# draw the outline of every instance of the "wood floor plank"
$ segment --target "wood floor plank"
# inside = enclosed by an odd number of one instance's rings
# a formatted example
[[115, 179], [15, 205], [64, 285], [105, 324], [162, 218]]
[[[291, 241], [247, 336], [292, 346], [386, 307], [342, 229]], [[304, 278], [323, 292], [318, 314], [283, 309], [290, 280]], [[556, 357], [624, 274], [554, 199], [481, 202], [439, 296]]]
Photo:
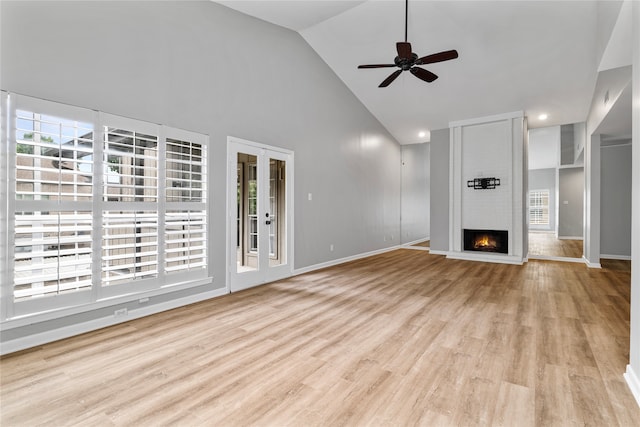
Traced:
[[492, 425], [503, 427], [518, 426], [522, 427], [535, 426], [535, 405], [534, 392], [533, 388], [521, 386], [507, 382], [501, 382], [499, 393], [496, 403], [496, 407]]
[[640, 425], [640, 411], [622, 377], [629, 355], [630, 263], [611, 262], [598, 272], [576, 264], [536, 261], [520, 266], [452, 260], [423, 251], [401, 249], [302, 275], [30, 349], [0, 358], [0, 426], [54, 425], [147, 426], [175, 425], [276, 426], [396, 426], [417, 425], [432, 426], [479, 425], [494, 426]]

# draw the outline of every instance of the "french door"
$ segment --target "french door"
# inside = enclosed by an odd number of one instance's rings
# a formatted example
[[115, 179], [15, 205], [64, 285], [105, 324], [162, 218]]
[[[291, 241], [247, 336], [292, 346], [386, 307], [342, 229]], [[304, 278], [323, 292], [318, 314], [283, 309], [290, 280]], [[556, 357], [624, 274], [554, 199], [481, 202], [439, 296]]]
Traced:
[[228, 191], [227, 210], [228, 214], [227, 239], [228, 283], [232, 292], [290, 276], [293, 268], [292, 204], [293, 186], [293, 152], [236, 138], [228, 137]]

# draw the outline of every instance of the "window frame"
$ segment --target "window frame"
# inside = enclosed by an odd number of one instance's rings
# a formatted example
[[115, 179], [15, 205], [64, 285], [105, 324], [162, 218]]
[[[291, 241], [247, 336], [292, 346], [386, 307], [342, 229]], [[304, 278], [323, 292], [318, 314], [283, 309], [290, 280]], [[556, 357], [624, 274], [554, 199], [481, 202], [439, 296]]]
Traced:
[[[528, 213], [529, 225], [536, 226], [550, 226], [550, 189], [541, 189], [539, 190], [529, 190], [528, 199]], [[545, 208], [546, 210], [546, 222], [532, 222], [532, 209], [541, 209], [541, 216], [543, 219]], [[546, 205], [543, 203], [534, 205], [531, 200], [535, 198], [542, 200], [546, 199]], [[541, 196], [536, 196], [539, 194]]]
[[[0, 264], [2, 322], [24, 317], [41, 316], [49, 317], [56, 312], [78, 312], [91, 310], [113, 301], [165, 293], [177, 289], [212, 283], [208, 258], [210, 253], [208, 241], [210, 208], [208, 188], [210, 145], [207, 135], [59, 103], [2, 91], [1, 108], [2, 137], [0, 147], [6, 155], [0, 165], [1, 177], [0, 193], [3, 197], [0, 232], [2, 245], [7, 249]], [[91, 284], [89, 288], [61, 294], [15, 300], [14, 294], [15, 232], [11, 229], [16, 219], [16, 212], [44, 210], [50, 211], [54, 204], [59, 212], [82, 209], [91, 213], [93, 221], [91, 235]], [[30, 200], [16, 200], [16, 145], [17, 110], [24, 110], [45, 115], [80, 121], [93, 124], [92, 181], [92, 201]], [[156, 265], [157, 277], [153, 277], [105, 286], [102, 275], [103, 255], [103, 212], [110, 211], [153, 211], [157, 213]], [[109, 159], [105, 156], [105, 131], [106, 127], [132, 128], [136, 131], [157, 136], [157, 150], [156, 201], [106, 201], [105, 178], [105, 167]], [[178, 211], [199, 209], [204, 217], [203, 225], [204, 247], [203, 260], [197, 267], [171, 275], [165, 269], [165, 217], [171, 208]], [[166, 202], [165, 156], [168, 138], [179, 139], [201, 147], [202, 171], [201, 175], [202, 197], [200, 202]]]

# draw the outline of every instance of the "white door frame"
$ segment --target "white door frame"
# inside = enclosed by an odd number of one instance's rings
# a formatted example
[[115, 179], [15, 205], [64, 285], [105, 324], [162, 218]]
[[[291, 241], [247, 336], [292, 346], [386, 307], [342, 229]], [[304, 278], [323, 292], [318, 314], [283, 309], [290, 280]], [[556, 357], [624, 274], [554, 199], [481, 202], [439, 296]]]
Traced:
[[[228, 292], [233, 292], [292, 276], [294, 263], [294, 229], [293, 225], [294, 211], [293, 197], [294, 193], [294, 155], [292, 151], [234, 137], [227, 136], [227, 189], [226, 210], [227, 214], [226, 223], [226, 288]], [[275, 158], [286, 160], [285, 177], [285, 198], [286, 262], [280, 266], [272, 267], [261, 268], [255, 272], [242, 273], [242, 279], [237, 272], [236, 236], [237, 230], [237, 153], [248, 153], [260, 157], [271, 154]], [[268, 201], [258, 200], [260, 222], [262, 219], [264, 207]], [[268, 235], [258, 247], [263, 249], [268, 239]], [[262, 173], [263, 177], [268, 175]]]

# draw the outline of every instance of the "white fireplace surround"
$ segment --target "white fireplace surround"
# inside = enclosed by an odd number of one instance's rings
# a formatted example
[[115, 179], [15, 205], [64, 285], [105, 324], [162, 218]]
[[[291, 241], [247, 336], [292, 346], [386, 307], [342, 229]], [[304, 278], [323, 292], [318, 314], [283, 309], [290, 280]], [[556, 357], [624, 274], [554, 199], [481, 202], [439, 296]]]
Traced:
[[[526, 170], [526, 120], [522, 111], [449, 123], [450, 130], [449, 249], [447, 254], [449, 258], [516, 264], [522, 264], [524, 260], [526, 202], [524, 198], [526, 181], [524, 174]], [[471, 229], [508, 230], [508, 254], [463, 251], [463, 232], [464, 228]], [[493, 178], [500, 179], [500, 185], [493, 189], [476, 189], [467, 186], [467, 182], [477, 178]]]

